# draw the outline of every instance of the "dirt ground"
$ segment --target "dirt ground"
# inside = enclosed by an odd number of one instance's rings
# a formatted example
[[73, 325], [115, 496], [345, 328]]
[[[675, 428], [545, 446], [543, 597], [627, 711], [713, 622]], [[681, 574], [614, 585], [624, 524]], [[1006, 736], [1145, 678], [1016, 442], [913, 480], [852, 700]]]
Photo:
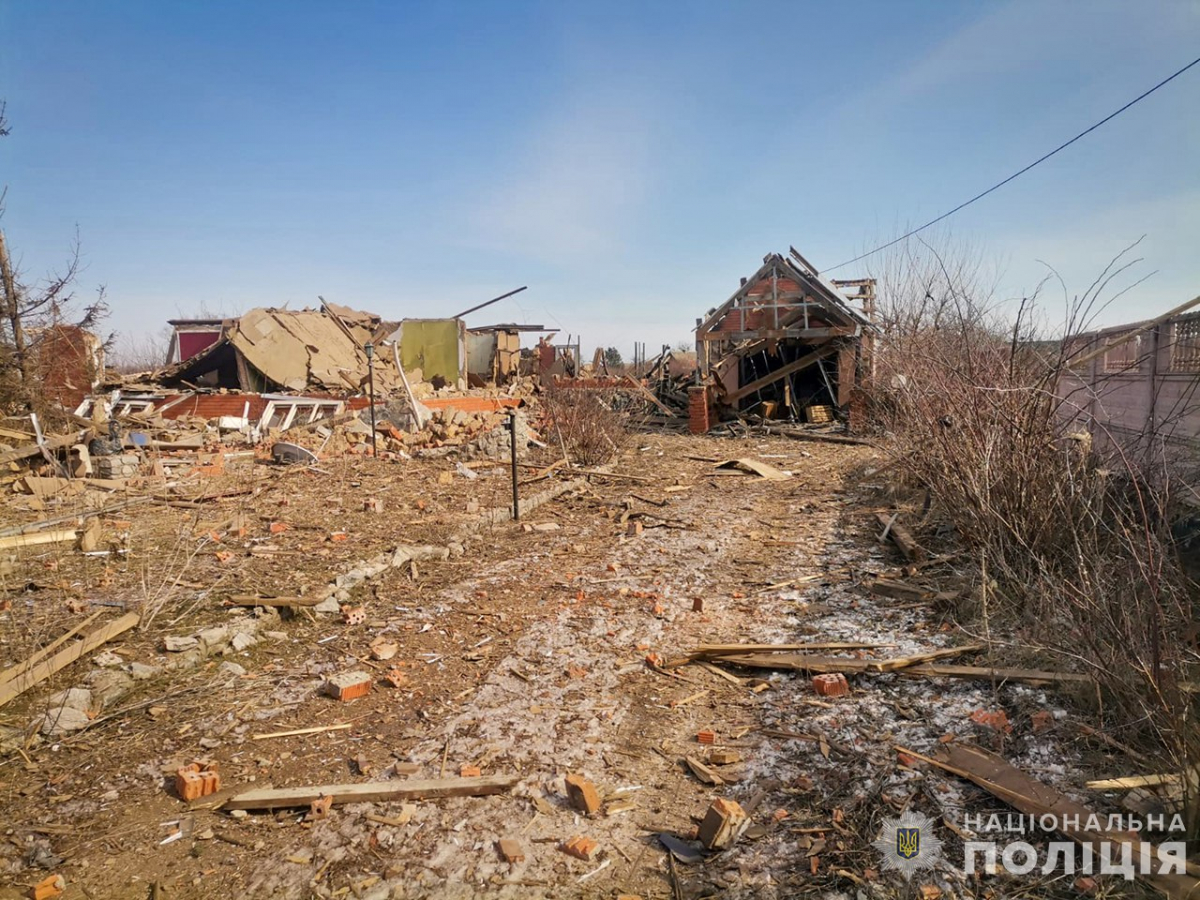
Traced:
[[[1017, 896], [1030, 886], [962, 874], [963, 815], [1008, 811], [980, 791], [934, 769], [903, 764], [897, 745], [931, 753], [946, 736], [988, 745], [1034, 776], [1071, 792], [1096, 773], [1095, 757], [1067, 728], [1062, 699], [1043, 689], [877, 675], [853, 678], [849, 697], [820, 699], [805, 675], [686, 666], [668, 674], [645, 665], [648, 654], [671, 658], [701, 643], [853, 641], [877, 646], [845, 654], [884, 658], [953, 646], [971, 640], [928, 604], [913, 605], [871, 595], [864, 583], [900, 565], [893, 549], [878, 542], [874, 512], [885, 507], [870, 448], [787, 441], [639, 435], [612, 468], [635, 479], [597, 477], [526, 516], [530, 531], [511, 521], [464, 534], [475, 508], [504, 507], [511, 488], [504, 468], [484, 466], [469, 480], [451, 459], [322, 463], [323, 472], [258, 466], [182, 488], [178, 497], [225, 497], [184, 507], [142, 503], [108, 516], [109, 557], [25, 550], [6, 579], [0, 663], [8, 666], [105, 603], [155, 609], [151, 624], [106, 646], [108, 665], [163, 664], [162, 639], [246, 619], [254, 613], [221, 604], [231, 594], [308, 595], [354, 564], [400, 545], [461, 543], [462, 555], [391, 568], [351, 589], [352, 603], [367, 610], [362, 625], [304, 612], [267, 616], [252, 647], [169, 673], [160, 668], [82, 732], [31, 741], [0, 760], [0, 896], [20, 896], [51, 872], [65, 876], [67, 898], [341, 897], [554, 898]], [[458, 775], [463, 766], [521, 777], [513, 791], [487, 797], [336, 806], [322, 819], [303, 809], [238, 815], [187, 805], [173, 794], [171, 772], [196, 759], [216, 761], [225, 787], [299, 786]], [[946, 846], [946, 867], [909, 884], [882, 869], [873, 842], [884, 818], [912, 808], [932, 817]], [[669, 832], [696, 848], [696, 824], [716, 797], [734, 798], [752, 810], [753, 825], [732, 849], [697, 860], [669, 858], [656, 835]], [[0, 723], [28, 734], [51, 694], [81, 683], [97, 662], [85, 658], [1, 709]], [[400, 662], [408, 682], [343, 704], [320, 690], [328, 676], [357, 668], [378, 676]], [[696, 735], [706, 729], [741, 761], [715, 767], [726, 785], [701, 784], [683, 759], [709, 757]], [[570, 808], [563, 785], [568, 772], [586, 775], [605, 798], [605, 811], [588, 818]], [[783, 482], [714, 470], [715, 461], [752, 456], [792, 474]], [[577, 834], [598, 842], [590, 862], [567, 856], [558, 845]], [[373, 662], [368, 644], [382, 634], [400, 645], [395, 660]], [[1011, 732], [971, 721], [977, 710], [1005, 711]], [[264, 733], [345, 724], [339, 731], [257, 740]], [[509, 864], [496, 851], [504, 837], [519, 842], [525, 861]], [[46, 514], [16, 503], [4, 510], [5, 525]], [[383, 500], [382, 515], [362, 509], [369, 496]], [[1037, 896], [1072, 895], [1069, 881]], [[644, 529], [629, 535], [625, 512]]]

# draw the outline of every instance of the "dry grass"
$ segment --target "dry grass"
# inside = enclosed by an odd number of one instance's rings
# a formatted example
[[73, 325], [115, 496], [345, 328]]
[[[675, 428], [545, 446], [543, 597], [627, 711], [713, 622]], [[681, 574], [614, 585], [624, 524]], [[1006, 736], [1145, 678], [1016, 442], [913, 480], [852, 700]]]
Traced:
[[553, 385], [541, 398], [546, 421], [549, 427], [546, 437], [549, 443], [560, 448], [573, 463], [585, 466], [597, 466], [608, 462], [618, 454], [628, 439], [629, 413], [624, 409], [628, 399], [620, 389], [577, 388]]
[[[1014, 320], [1003, 321], [985, 299], [977, 300], [962, 267], [938, 264], [898, 280], [899, 291], [885, 309], [885, 333], [870, 409], [899, 474], [931, 497], [933, 514], [942, 517], [971, 556], [977, 588], [969, 612], [987, 634], [1001, 620], [1028, 646], [1040, 647], [1064, 664], [1093, 675], [1102, 688], [1102, 725], [1134, 730], [1159, 751], [1163, 767], [1179, 772], [1200, 764], [1200, 738], [1188, 690], [1200, 658], [1187, 636], [1200, 613], [1195, 586], [1180, 565], [1170, 526], [1180, 516], [1175, 489], [1193, 474], [1179, 464], [1116, 450], [1099, 454], [1079, 428], [1077, 403], [1058, 398], [1056, 388], [1071, 361], [1069, 339], [1058, 345], [1036, 340], [1031, 305], [1023, 302]], [[1107, 281], [1102, 279], [1074, 306], [1067, 333], [1081, 331]], [[1200, 840], [1200, 802], [1192, 795], [1187, 800], [1189, 839]]]

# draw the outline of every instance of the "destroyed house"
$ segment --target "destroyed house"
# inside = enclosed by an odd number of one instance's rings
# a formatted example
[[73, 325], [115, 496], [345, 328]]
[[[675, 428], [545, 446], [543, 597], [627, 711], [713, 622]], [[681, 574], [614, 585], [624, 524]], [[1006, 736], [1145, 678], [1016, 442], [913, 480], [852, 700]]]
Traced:
[[372, 365], [377, 390], [386, 390], [398, 384], [398, 370], [387, 339], [397, 326], [382, 322], [380, 316], [326, 303], [318, 309], [291, 310], [254, 309], [239, 317], [222, 321], [217, 339], [156, 374], [157, 382], [167, 387], [220, 388], [256, 393], [275, 391], [304, 391], [357, 392], [365, 390], [368, 377], [367, 343], [380, 344]]
[[[719, 413], [756, 413], [766, 418], [792, 418], [822, 421], [835, 410], [847, 414], [854, 385], [868, 366], [872, 342], [873, 280], [834, 282], [823, 279], [793, 248], [790, 258], [774, 253], [765, 257], [762, 266], [742, 283], [727, 301], [697, 322], [696, 337], [698, 371], [707, 388], [706, 405]], [[851, 286], [857, 291], [852, 297], [842, 292]], [[862, 310], [850, 304], [855, 299], [862, 301]]]

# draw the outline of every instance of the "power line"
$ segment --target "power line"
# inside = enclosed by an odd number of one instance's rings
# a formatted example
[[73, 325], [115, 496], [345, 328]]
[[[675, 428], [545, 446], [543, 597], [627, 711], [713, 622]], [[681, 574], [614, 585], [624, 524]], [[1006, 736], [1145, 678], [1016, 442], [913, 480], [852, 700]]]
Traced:
[[1058, 153], [1113, 119], [1193, 67], [1200, 63], [1199, 57], [1101, 120], [1028, 165], [989, 188], [934, 219], [874, 249], [825, 270], [830, 272], [866, 258], [905, 240], [956, 213], [1002, 187]]

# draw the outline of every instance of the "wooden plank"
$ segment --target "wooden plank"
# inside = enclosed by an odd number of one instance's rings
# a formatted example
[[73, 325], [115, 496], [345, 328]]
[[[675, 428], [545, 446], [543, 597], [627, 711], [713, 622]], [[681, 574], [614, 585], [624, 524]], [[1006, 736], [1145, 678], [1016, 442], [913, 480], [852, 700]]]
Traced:
[[90, 433], [90, 429], [86, 429], [69, 435], [53, 436], [46, 438], [42, 444], [35, 443], [29, 444], [0, 453], [0, 465], [33, 457], [42, 454], [44, 448], [48, 451], [53, 451], [72, 446], [78, 443], [86, 443]]
[[871, 670], [879, 672], [891, 672], [939, 659], [977, 652], [986, 649], [986, 644], [976, 643], [902, 657], [891, 658], [886, 660], [870, 662]]
[[333, 804], [492, 795], [507, 792], [520, 781], [520, 775], [498, 775], [478, 777], [342, 784], [256, 789], [237, 794], [225, 802], [224, 809], [273, 809], [309, 806], [314, 801], [323, 797], [332, 797]]
[[728, 394], [723, 398], [726, 403], [733, 404], [745, 397], [790, 375], [813, 365], [818, 361], [834, 354], [837, 350], [837, 345], [829, 344], [803, 356], [758, 379]]
[[22, 672], [31, 667], [69, 639], [83, 630], [102, 615], [103, 611], [97, 611], [83, 621], [31, 655], [21, 662], [0, 673], [0, 684], [6, 683]]
[[0, 538], [0, 550], [12, 549], [47, 544], [58, 543], [75, 540], [78, 533], [75, 528], [49, 530], [31, 534], [20, 534]]
[[[1091, 681], [1087, 675], [1023, 669], [937, 664], [918, 664], [896, 670], [899, 674], [910, 677], [946, 677], [978, 680], [1013, 681], [1039, 686], [1067, 683], [1085, 683]], [[720, 657], [716, 661], [743, 667], [815, 673], [876, 674], [880, 671], [877, 667], [882, 661], [861, 660], [805, 654], [764, 654], [727, 655]]]
[[651, 392], [642, 384], [629, 375], [624, 375], [625, 379], [649, 401], [669, 417], [674, 418], [678, 418], [678, 414], [666, 406]]
[[136, 626], [140, 620], [140, 614], [132, 611], [84, 636], [82, 640], [60, 650], [52, 656], [38, 663], [9, 682], [0, 686], [0, 706], [4, 705], [19, 695], [113, 638]]
[[1180, 775], [1175, 773], [1138, 776], [1131, 776], [1111, 779], [1088, 781], [1085, 786], [1089, 789], [1098, 790], [1131, 790], [1144, 787], [1173, 786], [1179, 784], [1182, 780]]
[[254, 607], [271, 607], [275, 608], [288, 607], [311, 607], [319, 605], [322, 600], [316, 597], [287, 596], [283, 597], [262, 597], [254, 595], [243, 595], [239, 594], [230, 596], [226, 602], [231, 605]]
[[[1045, 815], [1055, 816], [1061, 834], [1081, 844], [1092, 847], [1095, 858], [1102, 858], [1102, 844], [1129, 844], [1132, 860], [1139, 860], [1146, 851], [1152, 859], [1157, 859], [1157, 848], [1144, 846], [1135, 832], [1088, 831], [1085, 824], [1091, 817], [1104, 822], [1104, 817], [1073, 801], [1060, 792], [1014, 767], [1001, 757], [975, 746], [962, 744], [950, 744], [943, 747], [935, 759], [903, 748], [897, 749], [972, 782], [1019, 811], [1040, 818]], [[1138, 875], [1169, 897], [1182, 899], [1200, 897], [1200, 882], [1189, 863], [1187, 873], [1166, 875], [1139, 872]], [[1114, 846], [1107, 848], [1109, 859], [1119, 859], [1122, 855]], [[1078, 827], [1063, 828], [1064, 822], [1071, 822]]]
[[1083, 674], [1012, 668], [937, 664], [922, 664], [900, 670], [899, 674], [908, 677], [945, 677], [1002, 682], [1010, 681], [1039, 686], [1073, 683], [1087, 683], [1091, 681], [1090, 677]]

